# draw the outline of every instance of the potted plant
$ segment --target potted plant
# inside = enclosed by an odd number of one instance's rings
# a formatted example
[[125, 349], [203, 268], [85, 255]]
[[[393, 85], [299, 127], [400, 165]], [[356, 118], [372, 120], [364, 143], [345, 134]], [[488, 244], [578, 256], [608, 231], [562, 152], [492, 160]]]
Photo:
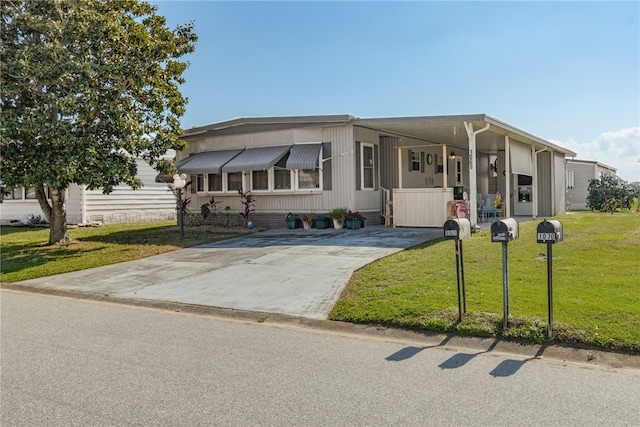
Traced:
[[347, 229], [360, 229], [362, 225], [362, 215], [358, 212], [348, 212], [345, 218], [345, 222]]
[[300, 226], [300, 222], [301, 222], [299, 217], [292, 213], [288, 213], [285, 217], [285, 221], [288, 229], [292, 229], [299, 228]]
[[304, 229], [311, 229], [313, 224], [313, 220], [316, 214], [312, 213], [304, 213], [300, 215], [300, 217]]
[[344, 224], [344, 223], [347, 213], [346, 209], [342, 208], [338, 208], [331, 211], [330, 211], [328, 216], [333, 220], [333, 225], [335, 229], [342, 229]]
[[315, 216], [313, 220], [314, 226], [315, 228], [320, 229], [331, 228], [332, 224], [332, 223], [331, 219], [326, 215], [320, 214]]

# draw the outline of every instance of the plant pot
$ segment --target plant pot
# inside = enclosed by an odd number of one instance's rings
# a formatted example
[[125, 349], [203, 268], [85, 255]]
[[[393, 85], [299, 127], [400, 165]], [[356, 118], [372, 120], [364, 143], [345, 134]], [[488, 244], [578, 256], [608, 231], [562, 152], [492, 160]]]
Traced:
[[287, 225], [287, 228], [290, 229], [300, 228], [301, 224], [301, 222], [299, 218], [292, 217], [290, 218], [286, 218], [285, 221]]
[[360, 229], [362, 225], [362, 218], [354, 218], [350, 219], [345, 219], [345, 224], [347, 229]]
[[320, 229], [331, 228], [331, 219], [326, 216], [322, 215], [321, 215], [314, 217], [313, 225], [315, 228]]
[[312, 221], [304, 221], [302, 222], [303, 228], [307, 230], [312, 228]]
[[344, 224], [343, 220], [339, 219], [333, 219], [333, 228], [336, 229], [342, 229], [344, 225]]

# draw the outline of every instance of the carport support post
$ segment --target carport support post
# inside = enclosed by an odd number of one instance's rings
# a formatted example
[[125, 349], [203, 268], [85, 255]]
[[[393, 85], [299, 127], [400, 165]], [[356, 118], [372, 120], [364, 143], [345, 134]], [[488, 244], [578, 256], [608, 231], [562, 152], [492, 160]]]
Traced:
[[553, 302], [552, 279], [552, 244], [547, 242], [547, 267], [548, 289], [548, 338], [552, 338], [553, 313]]
[[503, 323], [503, 329], [506, 329], [508, 327], [509, 307], [508, 284], [508, 257], [507, 242], [502, 242], [502, 252], [503, 274], [503, 310], [504, 314]]
[[462, 306], [461, 287], [460, 272], [459, 249], [459, 245], [461, 246], [462, 242], [458, 239], [455, 240], [456, 260], [456, 268], [457, 284], [458, 302], [459, 314], [458, 318], [458, 322], [462, 322], [462, 313], [463, 315]]
[[466, 314], [466, 300], [465, 279], [464, 272], [463, 251], [463, 243], [461, 239], [459, 244], [460, 256], [460, 269], [461, 273], [462, 293], [462, 297], [463, 313]]

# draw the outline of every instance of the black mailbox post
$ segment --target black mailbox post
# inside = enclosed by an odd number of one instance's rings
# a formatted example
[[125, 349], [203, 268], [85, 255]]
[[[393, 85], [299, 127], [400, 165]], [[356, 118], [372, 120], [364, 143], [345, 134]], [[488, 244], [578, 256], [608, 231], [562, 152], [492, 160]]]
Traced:
[[508, 242], [518, 238], [519, 236], [519, 225], [516, 219], [512, 218], [506, 218], [493, 223], [491, 227], [491, 238], [492, 242], [498, 242], [502, 243], [503, 284], [503, 310], [504, 314], [503, 321], [503, 328], [507, 328], [508, 324], [509, 310], [508, 262], [508, 252], [507, 248]]
[[545, 220], [537, 225], [537, 243], [547, 243], [547, 268], [548, 290], [548, 337], [552, 338], [553, 312], [553, 300], [552, 277], [552, 245], [563, 240], [563, 226], [559, 221], [555, 220]]
[[465, 218], [458, 218], [456, 219], [450, 219], [446, 221], [443, 227], [444, 235], [444, 240], [455, 240], [456, 266], [457, 285], [458, 297], [458, 305], [459, 311], [458, 322], [462, 321], [463, 312], [466, 315], [466, 296], [464, 275], [463, 254], [463, 244], [462, 239], [470, 237], [471, 229], [469, 220]]

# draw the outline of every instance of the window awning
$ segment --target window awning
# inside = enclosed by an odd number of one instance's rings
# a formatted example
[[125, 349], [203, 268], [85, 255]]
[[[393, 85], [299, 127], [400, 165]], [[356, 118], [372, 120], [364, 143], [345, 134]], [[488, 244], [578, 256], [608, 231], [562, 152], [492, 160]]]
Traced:
[[322, 145], [320, 144], [299, 144], [292, 147], [286, 163], [286, 169], [290, 170], [297, 169], [314, 169], [318, 168], [319, 157]]
[[222, 167], [222, 172], [237, 172], [246, 171], [267, 170], [272, 167], [290, 151], [291, 145], [279, 146], [252, 148], [247, 149]]
[[188, 157], [180, 161], [175, 165], [179, 173], [194, 174], [202, 174], [206, 173], [211, 174], [220, 174], [224, 165], [244, 151], [241, 149], [235, 149], [233, 150], [226, 150], [201, 152]]

